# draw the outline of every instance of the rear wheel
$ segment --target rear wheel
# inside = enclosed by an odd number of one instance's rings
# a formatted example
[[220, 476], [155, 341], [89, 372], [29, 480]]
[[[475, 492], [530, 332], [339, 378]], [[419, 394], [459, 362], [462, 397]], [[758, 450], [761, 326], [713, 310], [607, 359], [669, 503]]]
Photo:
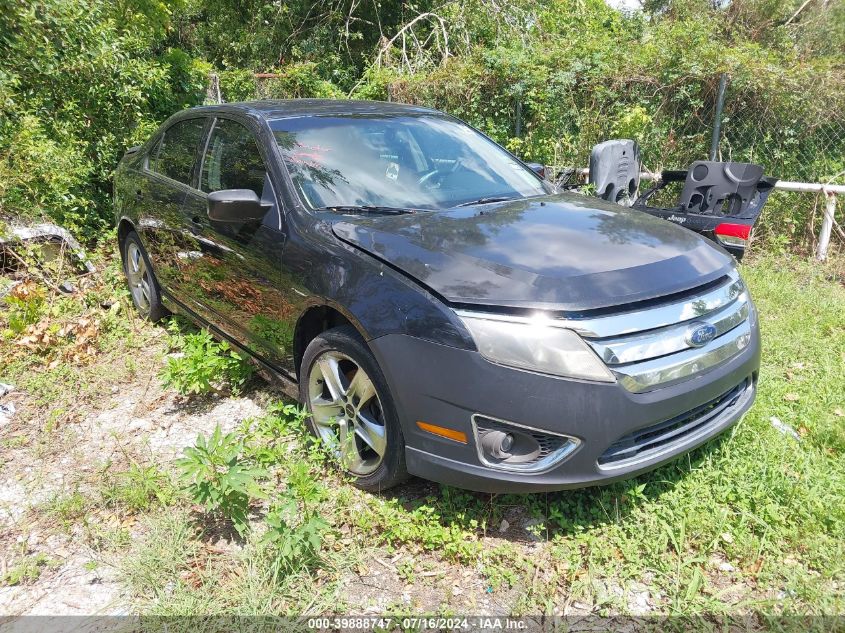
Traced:
[[169, 313], [161, 302], [159, 289], [149, 259], [137, 233], [133, 231], [126, 236], [123, 246], [123, 256], [124, 269], [134, 306], [143, 317], [155, 323]]
[[354, 478], [357, 486], [368, 491], [386, 490], [407, 478], [404, 441], [392, 398], [383, 375], [375, 359], [355, 329], [348, 325], [326, 331], [314, 339], [305, 350], [300, 373], [300, 398], [311, 414], [309, 422], [312, 431], [335, 457], [346, 472]]

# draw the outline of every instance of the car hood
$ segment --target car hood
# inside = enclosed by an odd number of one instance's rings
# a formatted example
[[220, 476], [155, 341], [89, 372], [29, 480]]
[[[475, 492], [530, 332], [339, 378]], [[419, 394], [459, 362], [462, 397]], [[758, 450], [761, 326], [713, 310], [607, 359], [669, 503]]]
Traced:
[[683, 291], [721, 277], [733, 267], [733, 258], [722, 249], [697, 234], [650, 215], [582, 195], [560, 194], [506, 202], [395, 216], [341, 216], [331, 221], [334, 234], [340, 239], [364, 251], [407, 274], [450, 303], [461, 304], [582, 311], [639, 301]]

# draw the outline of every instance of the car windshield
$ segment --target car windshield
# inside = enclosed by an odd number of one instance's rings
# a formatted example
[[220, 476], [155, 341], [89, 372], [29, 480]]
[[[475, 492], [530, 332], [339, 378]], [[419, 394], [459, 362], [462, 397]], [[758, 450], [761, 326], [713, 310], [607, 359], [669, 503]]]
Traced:
[[473, 129], [455, 120], [435, 115], [377, 115], [365, 115], [300, 117], [273, 121], [271, 125], [298, 194], [311, 209], [339, 207], [386, 207], [398, 209], [432, 210], [448, 208], [482, 199], [507, 199], [541, 195], [550, 191], [541, 179], [500, 147]]

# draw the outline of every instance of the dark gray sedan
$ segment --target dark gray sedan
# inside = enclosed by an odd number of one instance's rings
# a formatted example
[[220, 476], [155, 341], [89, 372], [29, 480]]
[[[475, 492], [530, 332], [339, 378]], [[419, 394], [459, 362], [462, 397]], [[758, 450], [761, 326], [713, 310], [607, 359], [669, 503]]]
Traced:
[[649, 470], [707, 441], [737, 421], [754, 401], [760, 351], [756, 311], [731, 256], [716, 244], [691, 231], [643, 213], [577, 194], [558, 193], [531, 169], [478, 131], [443, 113], [420, 107], [375, 102], [297, 100], [235, 104], [189, 109], [171, 117], [146, 144], [127, 153], [115, 174], [115, 205], [120, 247], [135, 306], [146, 317], [157, 320], [169, 311], [180, 311], [246, 352], [288, 384], [311, 413], [310, 426], [364, 490], [386, 489], [412, 474], [467, 488], [492, 492], [564, 489], [608, 482]]

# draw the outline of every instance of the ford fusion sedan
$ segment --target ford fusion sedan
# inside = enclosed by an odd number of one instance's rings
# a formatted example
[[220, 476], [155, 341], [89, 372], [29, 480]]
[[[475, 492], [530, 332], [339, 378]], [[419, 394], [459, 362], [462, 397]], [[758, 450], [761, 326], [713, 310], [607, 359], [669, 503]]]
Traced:
[[752, 404], [761, 356], [755, 307], [730, 254], [699, 234], [635, 210], [574, 193], [560, 193], [522, 162], [472, 127], [436, 110], [407, 105], [354, 101], [292, 100], [198, 107], [175, 114], [142, 146], [128, 151], [115, 173], [115, 206], [120, 250], [135, 307], [153, 321], [172, 311], [183, 313], [248, 354], [291, 388], [310, 414], [309, 425], [361, 488], [376, 491], [395, 485], [410, 475], [489, 492], [554, 490], [604, 483], [642, 473], [697, 447], [735, 423]]

